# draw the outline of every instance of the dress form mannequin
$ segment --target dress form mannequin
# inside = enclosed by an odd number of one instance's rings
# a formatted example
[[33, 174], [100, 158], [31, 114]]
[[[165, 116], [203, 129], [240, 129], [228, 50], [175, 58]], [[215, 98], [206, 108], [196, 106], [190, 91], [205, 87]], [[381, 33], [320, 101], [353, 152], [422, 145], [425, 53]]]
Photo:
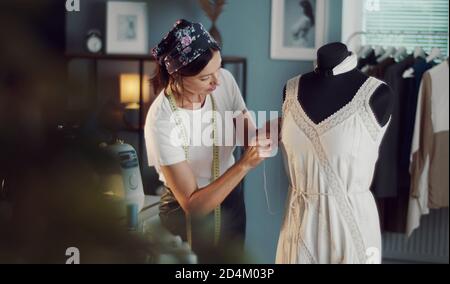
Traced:
[[[315, 123], [319, 123], [327, 118], [336, 112], [352, 100], [358, 90], [369, 77], [355, 68], [334, 76], [332, 70], [346, 59], [350, 53], [345, 45], [341, 43], [332, 43], [321, 47], [317, 53], [317, 69], [313, 72], [302, 75], [299, 85], [298, 99], [310, 119]], [[393, 96], [391, 88], [383, 83], [375, 92], [370, 101], [370, 106], [381, 127], [386, 125], [392, 113], [392, 102]]]

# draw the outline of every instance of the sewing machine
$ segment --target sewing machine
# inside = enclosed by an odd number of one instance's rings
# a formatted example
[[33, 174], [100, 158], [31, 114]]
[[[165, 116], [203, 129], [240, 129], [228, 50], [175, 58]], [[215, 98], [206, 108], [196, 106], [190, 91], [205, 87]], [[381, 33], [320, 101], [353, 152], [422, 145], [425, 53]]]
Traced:
[[161, 225], [159, 217], [159, 196], [147, 196], [144, 194], [142, 181], [137, 153], [131, 145], [118, 141], [117, 143], [107, 146], [107, 150], [111, 153], [120, 166], [121, 174], [115, 181], [119, 183], [123, 182], [123, 190], [121, 186], [117, 186], [122, 192], [113, 193], [124, 198], [126, 206], [126, 213], [127, 225], [130, 230], [136, 232], [154, 244], [158, 249], [154, 255], [149, 256], [148, 263], [173, 264], [193, 264], [197, 263], [197, 257], [191, 250], [188, 244], [182, 241], [180, 237], [172, 234]]
[[123, 141], [119, 141], [114, 144], [107, 146], [107, 150], [115, 157], [120, 166], [121, 175], [123, 182], [123, 192], [115, 193], [117, 195], [123, 197], [128, 208], [133, 208], [131, 210], [135, 211], [136, 214], [141, 211], [144, 205], [144, 198], [145, 198], [139, 164], [137, 153], [131, 145], [123, 143]]

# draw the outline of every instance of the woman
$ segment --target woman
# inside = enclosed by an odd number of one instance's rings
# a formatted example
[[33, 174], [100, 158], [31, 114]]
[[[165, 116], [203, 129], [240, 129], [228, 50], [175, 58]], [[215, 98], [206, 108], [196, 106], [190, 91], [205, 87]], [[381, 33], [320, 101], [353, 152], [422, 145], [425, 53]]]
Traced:
[[233, 262], [238, 260], [229, 258], [228, 253], [242, 252], [245, 234], [245, 209], [242, 189], [237, 186], [248, 172], [261, 163], [271, 150], [270, 144], [262, 147], [259, 141], [256, 146], [247, 148], [242, 158], [236, 164], [233, 155], [234, 146], [212, 146], [207, 143], [195, 144], [207, 130], [212, 128], [213, 141], [218, 141], [220, 121], [214, 114], [206, 124], [201, 117], [212, 111], [222, 118], [226, 111], [240, 112], [240, 118], [249, 119], [245, 104], [233, 76], [221, 67], [220, 47], [201, 24], [180, 20], [152, 52], [159, 63], [159, 71], [152, 83], [157, 88], [162, 90], [151, 106], [146, 119], [145, 136], [150, 166], [154, 165], [167, 190], [162, 197], [160, 208], [161, 223], [174, 234], [179, 235], [191, 244], [193, 250], [199, 257], [199, 262]]

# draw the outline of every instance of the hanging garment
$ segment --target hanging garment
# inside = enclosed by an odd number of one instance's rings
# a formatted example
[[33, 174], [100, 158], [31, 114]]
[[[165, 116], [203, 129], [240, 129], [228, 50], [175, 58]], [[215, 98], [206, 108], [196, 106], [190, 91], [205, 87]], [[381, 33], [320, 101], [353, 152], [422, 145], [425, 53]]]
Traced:
[[379, 162], [377, 164], [371, 189], [375, 196], [379, 198], [396, 197], [398, 193], [399, 184], [398, 171], [398, 161], [399, 151], [398, 147], [400, 138], [399, 135], [401, 111], [401, 107], [405, 99], [405, 90], [408, 86], [401, 76], [403, 72], [414, 64], [415, 60], [413, 56], [409, 56], [404, 61], [390, 66], [386, 71], [384, 81], [391, 87], [393, 94], [392, 105], [393, 103], [391, 122], [380, 148]]
[[381, 80], [385, 79], [384, 78], [385, 73], [388, 67], [389, 67], [395, 64], [396, 63], [394, 59], [390, 57], [391, 58], [387, 58], [378, 64], [374, 66], [370, 67], [370, 68], [366, 73], [366, 75], [371, 76], [372, 76]]
[[287, 82], [286, 97], [283, 107], [282, 136], [281, 145], [286, 169], [290, 184], [284, 218], [279, 238], [276, 260], [277, 263], [379, 263], [381, 259], [381, 237], [377, 207], [372, 194], [369, 189], [378, 155], [378, 148], [387, 127], [380, 127], [369, 105], [370, 97], [382, 82], [372, 77], [368, 78], [351, 101], [339, 110], [319, 124], [315, 124], [306, 114], [297, 98], [300, 76]]
[[385, 70], [384, 81], [392, 88], [392, 114], [390, 123], [380, 147], [379, 158], [375, 169], [374, 178], [371, 186], [371, 190], [376, 198], [379, 212], [382, 231], [400, 232], [404, 234], [406, 227], [407, 212], [409, 193], [409, 183], [402, 186], [402, 180], [399, 168], [399, 152], [401, 120], [404, 103], [412, 85], [411, 83], [402, 78], [403, 72], [415, 64], [415, 58], [411, 55], [402, 61], [389, 67]]
[[430, 208], [437, 208], [448, 207], [449, 195], [449, 177], [448, 173], [449, 169], [449, 122], [448, 118], [449, 108], [449, 71], [448, 60], [426, 72], [423, 78], [419, 93], [411, 157], [411, 191], [408, 211], [407, 234], [410, 235], [419, 226], [421, 215], [428, 214]]
[[405, 95], [403, 96], [404, 100], [401, 105], [401, 117], [399, 131], [400, 129], [399, 152], [399, 171], [400, 187], [410, 189], [410, 181], [411, 177], [409, 172], [411, 148], [413, 137], [416, 114], [418, 94], [419, 94], [419, 90], [424, 73], [436, 65], [433, 61], [427, 62], [424, 58], [416, 58], [414, 65], [412, 66], [412, 70], [414, 70], [414, 77], [405, 79], [405, 84], [409, 84], [405, 89]]
[[[394, 104], [391, 125], [386, 134], [381, 146], [379, 161], [376, 168], [374, 180], [372, 186], [372, 190], [377, 198], [377, 202], [380, 215], [381, 227], [383, 231], [402, 233], [406, 233], [410, 185], [409, 160], [417, 103], [418, 90], [417, 81], [420, 81], [422, 76], [425, 71], [434, 66], [433, 62], [428, 63], [422, 58], [415, 58], [412, 54], [403, 61], [388, 68], [385, 74], [385, 82], [391, 86], [394, 96]], [[410, 78], [403, 78], [404, 71], [410, 68], [414, 69], [414, 76]]]

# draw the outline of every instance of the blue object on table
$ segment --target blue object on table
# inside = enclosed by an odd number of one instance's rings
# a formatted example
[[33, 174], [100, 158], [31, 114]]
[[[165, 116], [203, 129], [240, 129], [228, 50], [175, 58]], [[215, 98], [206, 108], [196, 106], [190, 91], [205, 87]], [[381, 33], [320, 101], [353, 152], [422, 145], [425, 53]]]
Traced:
[[129, 230], [137, 230], [138, 228], [138, 205], [134, 203], [132, 203], [127, 205], [127, 225]]

